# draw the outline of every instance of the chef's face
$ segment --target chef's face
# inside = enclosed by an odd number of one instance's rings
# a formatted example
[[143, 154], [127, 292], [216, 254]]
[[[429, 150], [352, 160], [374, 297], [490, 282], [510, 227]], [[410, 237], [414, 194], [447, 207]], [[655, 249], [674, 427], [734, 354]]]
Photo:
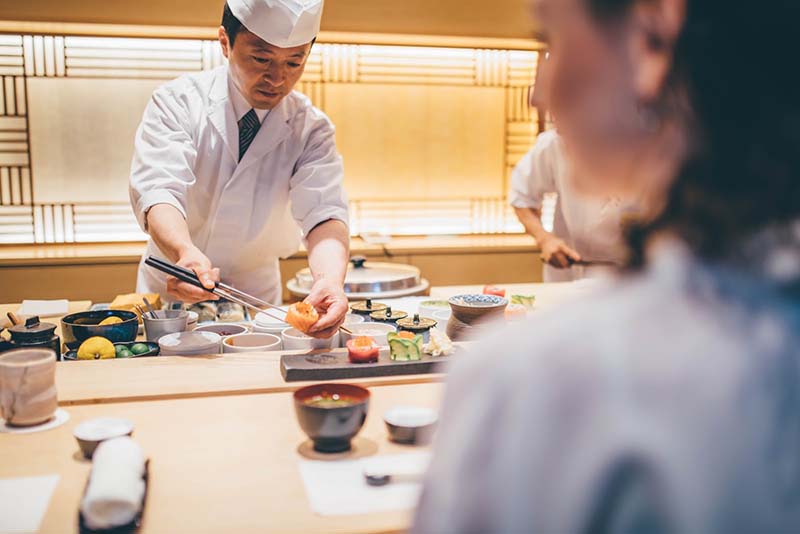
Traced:
[[[645, 36], [635, 19], [633, 8], [630, 16], [625, 15], [612, 19], [599, 19], [588, 7], [589, 0], [531, 0], [538, 37], [548, 43], [549, 57], [543, 63], [535, 96], [537, 101], [552, 111], [559, 133], [564, 140], [573, 170], [572, 182], [581, 192], [595, 195], [648, 196], [651, 190], [661, 192], [675, 169], [654, 169], [654, 160], [649, 155], [662, 149], [665, 142], [660, 122], [654, 125], [642, 111], [663, 89], [665, 74], [651, 65], [652, 54], [642, 49]], [[678, 159], [675, 154], [668, 154], [672, 162]]]
[[228, 60], [233, 81], [250, 106], [260, 109], [271, 109], [277, 105], [281, 99], [291, 92], [303, 73], [306, 62], [311, 49], [311, 43], [289, 48], [280, 48], [267, 43], [249, 31], [242, 29], [235, 37], [234, 45], [231, 46], [224, 28], [219, 28], [219, 39], [224, 55]]

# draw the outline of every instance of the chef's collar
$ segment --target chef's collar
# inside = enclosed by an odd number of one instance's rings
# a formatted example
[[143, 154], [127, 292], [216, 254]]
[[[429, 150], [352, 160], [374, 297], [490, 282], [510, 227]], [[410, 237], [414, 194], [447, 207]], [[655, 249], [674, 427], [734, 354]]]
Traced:
[[255, 109], [259, 122], [262, 123], [270, 110], [253, 108], [249, 104], [244, 97], [236, 87], [229, 72], [228, 79], [228, 88], [229, 92], [236, 116], [237, 124], [251, 109]]

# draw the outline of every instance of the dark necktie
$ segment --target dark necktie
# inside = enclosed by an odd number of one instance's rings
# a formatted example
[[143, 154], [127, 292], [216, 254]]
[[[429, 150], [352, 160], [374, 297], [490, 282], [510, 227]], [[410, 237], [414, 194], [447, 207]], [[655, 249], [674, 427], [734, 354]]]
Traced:
[[239, 161], [240, 161], [255, 137], [261, 125], [254, 109], [252, 109], [238, 122], [239, 130]]

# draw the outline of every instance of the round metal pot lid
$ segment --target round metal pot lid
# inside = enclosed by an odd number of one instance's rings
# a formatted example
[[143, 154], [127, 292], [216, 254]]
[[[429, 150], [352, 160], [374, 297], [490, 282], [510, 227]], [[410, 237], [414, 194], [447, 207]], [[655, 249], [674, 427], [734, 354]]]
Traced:
[[[377, 294], [407, 290], [419, 287], [421, 283], [420, 270], [414, 266], [402, 264], [375, 262], [370, 262], [362, 257], [353, 257], [348, 268], [344, 285], [344, 292], [349, 295], [356, 294]], [[313, 277], [309, 267], [296, 272], [295, 280], [298, 289], [310, 291], [313, 284]]]

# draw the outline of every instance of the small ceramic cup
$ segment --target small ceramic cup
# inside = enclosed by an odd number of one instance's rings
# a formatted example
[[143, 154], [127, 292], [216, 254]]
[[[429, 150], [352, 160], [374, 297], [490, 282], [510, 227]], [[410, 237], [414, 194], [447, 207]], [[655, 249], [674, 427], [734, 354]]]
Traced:
[[0, 354], [0, 414], [10, 426], [30, 426], [43, 423], [52, 418], [57, 409], [57, 398], [55, 380], [56, 359], [51, 349], [17, 349]]
[[259, 333], [245, 333], [223, 337], [223, 353], [235, 353], [256, 352], [275, 351], [281, 349], [281, 338], [273, 334]]
[[340, 337], [338, 332], [328, 339], [319, 339], [308, 336], [302, 333], [295, 328], [291, 327], [283, 330], [281, 334], [284, 350], [306, 350], [329, 349], [339, 347]]
[[235, 323], [213, 323], [211, 324], [206, 324], [201, 326], [197, 326], [193, 331], [204, 332], [211, 332], [220, 335], [223, 339], [230, 336], [249, 333], [250, 331], [248, 327], [244, 325]]
[[343, 342], [345, 343], [349, 340], [357, 337], [364, 336], [372, 337], [379, 346], [388, 347], [387, 333], [392, 332], [398, 331], [393, 324], [370, 322], [366, 322], [360, 324], [348, 325], [347, 328], [352, 331], [352, 335], [346, 332], [342, 332]]
[[188, 315], [187, 311], [181, 311], [176, 317], [168, 318], [153, 318], [146, 314], [142, 317], [147, 341], [157, 343], [160, 338], [168, 334], [187, 331]]

